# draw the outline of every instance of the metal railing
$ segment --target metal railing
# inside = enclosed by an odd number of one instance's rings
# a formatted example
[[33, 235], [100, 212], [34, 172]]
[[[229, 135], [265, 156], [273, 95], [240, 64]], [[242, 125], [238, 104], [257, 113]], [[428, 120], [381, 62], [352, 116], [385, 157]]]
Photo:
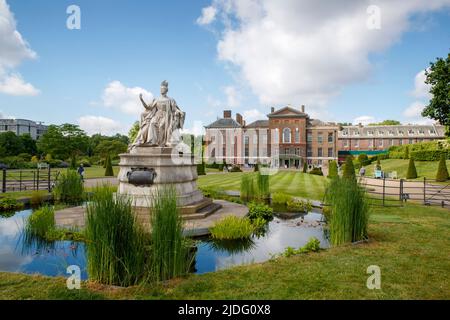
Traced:
[[14, 192], [21, 191], [46, 190], [51, 192], [55, 182], [57, 179], [59, 174], [59, 170], [54, 170], [49, 167], [44, 169], [20, 170], [14, 170], [2, 169], [0, 178], [1, 180], [1, 193]]
[[443, 207], [450, 207], [450, 184], [436, 181], [436, 180], [424, 178], [421, 180], [389, 179], [384, 178], [380, 179], [374, 179], [360, 178], [359, 183], [366, 188], [367, 196], [372, 202], [373, 205], [388, 206], [403, 206], [405, 202], [412, 201], [426, 205], [437, 205]]

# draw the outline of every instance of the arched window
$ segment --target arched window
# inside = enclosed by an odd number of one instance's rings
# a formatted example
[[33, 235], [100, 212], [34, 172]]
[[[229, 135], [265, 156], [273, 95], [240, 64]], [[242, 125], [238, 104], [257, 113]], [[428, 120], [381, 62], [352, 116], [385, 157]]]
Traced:
[[283, 131], [283, 143], [291, 143], [291, 130], [288, 128], [284, 128]]
[[295, 143], [300, 143], [300, 135], [299, 128], [296, 128], [295, 135]]

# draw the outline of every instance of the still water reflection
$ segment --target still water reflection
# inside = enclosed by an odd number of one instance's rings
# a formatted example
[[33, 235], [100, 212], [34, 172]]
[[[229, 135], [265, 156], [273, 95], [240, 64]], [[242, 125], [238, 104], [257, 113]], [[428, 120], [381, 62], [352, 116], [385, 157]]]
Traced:
[[[311, 213], [292, 219], [286, 219], [276, 218], [269, 223], [266, 234], [244, 241], [219, 242], [208, 239], [202, 239], [198, 242], [195, 263], [195, 273], [202, 273], [211, 272], [237, 265], [247, 264], [269, 260], [273, 254], [282, 253], [287, 246], [298, 248], [306, 244], [311, 237], [315, 237], [321, 241], [321, 247], [325, 248], [329, 246], [328, 242], [324, 236], [323, 227], [320, 222], [322, 215], [317, 213]], [[86, 257], [84, 244], [67, 241], [59, 241], [52, 243], [35, 243], [27, 244], [23, 232], [25, 221], [32, 212], [31, 210], [25, 210], [8, 217], [0, 215], [0, 271], [27, 273], [38, 273], [50, 276], [68, 276], [65, 271], [69, 265], [78, 265], [82, 272], [82, 279], [87, 279], [88, 275], [86, 271]]]

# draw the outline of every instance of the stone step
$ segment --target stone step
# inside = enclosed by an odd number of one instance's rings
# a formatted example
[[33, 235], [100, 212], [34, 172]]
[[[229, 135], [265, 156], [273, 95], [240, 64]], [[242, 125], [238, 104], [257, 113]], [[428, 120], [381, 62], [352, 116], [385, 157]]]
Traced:
[[222, 208], [221, 204], [211, 202], [208, 206], [207, 206], [203, 208], [195, 213], [181, 215], [184, 220], [192, 220], [203, 219], [217, 211]]
[[204, 198], [200, 201], [186, 206], [181, 207], [180, 210], [181, 215], [186, 215], [198, 213], [200, 211], [204, 208], [212, 204], [213, 202], [213, 200], [209, 198]]

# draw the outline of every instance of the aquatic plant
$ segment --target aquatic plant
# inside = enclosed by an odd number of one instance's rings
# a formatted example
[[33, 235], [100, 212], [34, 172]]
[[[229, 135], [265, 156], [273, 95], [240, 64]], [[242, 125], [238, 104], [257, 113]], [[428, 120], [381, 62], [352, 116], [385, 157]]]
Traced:
[[34, 190], [31, 195], [30, 202], [31, 206], [36, 207], [42, 205], [45, 201], [47, 195], [47, 191], [38, 190]]
[[188, 273], [193, 260], [192, 255], [190, 257], [189, 246], [183, 236], [183, 221], [177, 206], [176, 191], [173, 187], [165, 187], [157, 190], [152, 199], [153, 206], [150, 213], [151, 235], [151, 243], [150, 268], [152, 279], [156, 281], [161, 281], [184, 275]]
[[55, 229], [55, 222], [54, 215], [55, 213], [53, 208], [49, 206], [45, 206], [40, 209], [35, 211], [28, 217], [25, 228], [25, 232], [28, 236], [30, 238], [34, 237], [38, 237], [42, 239], [45, 239], [48, 232]]
[[312, 203], [309, 201], [296, 199], [292, 199], [292, 200], [287, 202], [286, 207], [287, 205], [287, 210], [291, 212], [310, 212], [312, 209]]
[[65, 173], [61, 173], [55, 186], [53, 190], [53, 194], [56, 201], [67, 203], [78, 203], [83, 200], [84, 192], [84, 186], [81, 178], [79, 174], [74, 170], [68, 169]]
[[16, 211], [24, 208], [24, 204], [16, 199], [12, 198], [7, 196], [7, 197], [0, 198], [0, 212], [5, 211]]
[[300, 254], [312, 252], [317, 252], [321, 249], [320, 246], [320, 242], [317, 238], [313, 237], [309, 239], [309, 241], [304, 246], [298, 249], [293, 248], [291, 247], [287, 247], [282, 255], [282, 256], [287, 257]]
[[248, 204], [249, 210], [248, 216], [250, 220], [255, 220], [253, 219], [261, 218], [265, 220], [265, 221], [269, 221], [273, 219], [273, 209], [267, 205], [260, 203], [252, 202]]
[[131, 201], [121, 196], [114, 196], [113, 189], [106, 185], [94, 189], [93, 195], [87, 205], [86, 229], [85, 233], [88, 240], [86, 244], [87, 262], [87, 269], [91, 279], [103, 284], [125, 286], [135, 285], [145, 280], [148, 273], [147, 266], [148, 248], [149, 240], [132, 211]]
[[228, 216], [215, 223], [214, 226], [210, 228], [212, 238], [222, 240], [228, 240], [245, 239], [251, 237], [255, 229], [251, 222], [248, 218], [241, 218], [234, 216]]
[[248, 202], [252, 200], [257, 195], [255, 183], [254, 179], [252, 174], [243, 174], [241, 178], [240, 193], [240, 197], [242, 201]]
[[293, 197], [289, 195], [283, 193], [277, 192], [272, 195], [272, 204], [279, 205], [285, 205], [288, 203], [286, 202], [292, 201]]
[[261, 174], [261, 173], [258, 169], [257, 177], [257, 181], [258, 197], [262, 200], [266, 199], [268, 198], [270, 193], [269, 189], [270, 185], [269, 175], [265, 174]]
[[325, 196], [325, 202], [329, 207], [330, 212], [327, 216], [330, 234], [330, 242], [334, 245], [338, 245], [343, 243], [359, 241], [367, 238], [367, 229], [369, 214], [369, 208], [364, 189], [359, 185], [355, 179], [341, 178], [337, 178], [332, 180], [327, 188]]

